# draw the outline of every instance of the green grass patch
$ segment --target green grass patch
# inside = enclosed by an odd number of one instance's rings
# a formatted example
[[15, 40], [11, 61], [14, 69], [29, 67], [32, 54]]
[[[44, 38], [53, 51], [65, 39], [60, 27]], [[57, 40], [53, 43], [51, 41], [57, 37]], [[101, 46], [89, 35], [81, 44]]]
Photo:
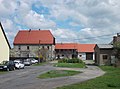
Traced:
[[49, 78], [54, 78], [59, 77], [70, 76], [75, 75], [80, 73], [82, 72], [70, 70], [52, 70], [50, 71], [49, 71], [45, 73], [38, 76], [38, 78], [44, 79]]
[[78, 83], [66, 86], [56, 88], [59, 89], [120, 89], [120, 68], [116, 68], [111, 66], [103, 66], [99, 68], [103, 69], [102, 70], [106, 71], [106, 74], [104, 75], [91, 80], [86, 81], [81, 83]]
[[45, 62], [41, 63], [33, 64], [33, 66], [41, 66], [47, 63]]
[[56, 67], [62, 67], [75, 68], [85, 68], [85, 63], [57, 63], [53, 65]]
[[0, 71], [0, 75], [3, 74], [7, 73], [9, 71]]

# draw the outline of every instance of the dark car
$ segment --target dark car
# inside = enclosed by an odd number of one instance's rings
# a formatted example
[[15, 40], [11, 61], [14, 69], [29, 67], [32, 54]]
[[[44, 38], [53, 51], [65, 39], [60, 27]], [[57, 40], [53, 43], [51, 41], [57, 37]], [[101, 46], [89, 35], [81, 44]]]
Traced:
[[9, 71], [15, 70], [15, 65], [13, 61], [8, 61], [4, 62], [4, 63], [0, 65], [0, 70]]

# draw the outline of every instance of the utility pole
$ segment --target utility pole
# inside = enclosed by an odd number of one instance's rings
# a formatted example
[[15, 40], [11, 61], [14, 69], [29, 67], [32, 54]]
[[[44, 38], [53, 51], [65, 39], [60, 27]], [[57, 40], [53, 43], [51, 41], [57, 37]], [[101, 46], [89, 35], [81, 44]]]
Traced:
[[39, 41], [39, 45], [38, 56], [39, 59], [38, 60], [40, 64], [40, 39]]

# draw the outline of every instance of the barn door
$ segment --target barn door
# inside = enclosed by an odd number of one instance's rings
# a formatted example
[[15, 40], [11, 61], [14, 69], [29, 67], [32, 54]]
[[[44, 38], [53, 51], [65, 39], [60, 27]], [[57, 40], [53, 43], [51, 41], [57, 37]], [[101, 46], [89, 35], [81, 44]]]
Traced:
[[93, 53], [86, 53], [86, 60], [93, 60]]

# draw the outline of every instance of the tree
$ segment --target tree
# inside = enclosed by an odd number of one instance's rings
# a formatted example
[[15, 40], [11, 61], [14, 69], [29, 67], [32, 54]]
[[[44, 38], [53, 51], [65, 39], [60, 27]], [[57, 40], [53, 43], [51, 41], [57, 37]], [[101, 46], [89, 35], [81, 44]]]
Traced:
[[45, 61], [47, 60], [45, 59], [47, 59], [49, 54], [49, 50], [45, 48], [39, 48], [41, 49], [36, 49], [34, 53], [35, 53], [39, 60], [38, 59], [39, 63]]
[[117, 60], [116, 61], [116, 66], [120, 66], [120, 42], [116, 42], [115, 44], [114, 42], [114, 53]]

